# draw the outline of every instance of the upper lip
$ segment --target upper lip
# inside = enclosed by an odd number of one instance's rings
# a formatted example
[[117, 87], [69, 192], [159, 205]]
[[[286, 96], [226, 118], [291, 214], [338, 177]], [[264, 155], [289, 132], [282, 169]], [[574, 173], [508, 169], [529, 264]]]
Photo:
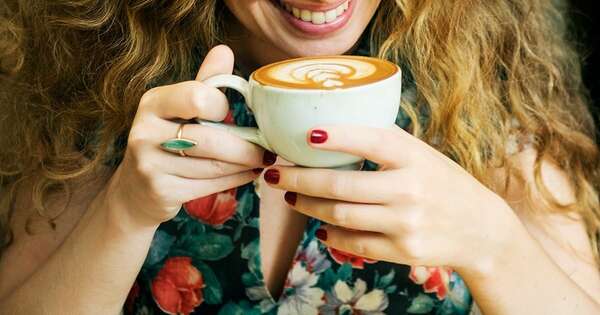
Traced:
[[290, 0], [292, 1], [281, 1], [284, 3], [296, 8], [301, 9], [305, 9], [311, 11], [315, 11], [319, 12], [322, 11], [326, 11], [337, 8], [339, 6], [345, 2], [347, 0], [342, 0], [338, 1], [335, 3], [324, 4], [320, 4], [312, 2], [298, 1]]

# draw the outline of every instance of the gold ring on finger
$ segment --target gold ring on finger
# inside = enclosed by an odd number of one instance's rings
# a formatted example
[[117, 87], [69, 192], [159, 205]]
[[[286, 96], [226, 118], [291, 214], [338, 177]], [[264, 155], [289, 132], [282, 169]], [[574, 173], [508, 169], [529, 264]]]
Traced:
[[172, 152], [178, 153], [181, 157], [186, 157], [185, 151], [192, 148], [197, 145], [197, 142], [193, 140], [184, 138], [183, 135], [183, 129], [186, 124], [180, 124], [175, 138], [170, 139], [160, 144], [161, 148], [167, 151]]

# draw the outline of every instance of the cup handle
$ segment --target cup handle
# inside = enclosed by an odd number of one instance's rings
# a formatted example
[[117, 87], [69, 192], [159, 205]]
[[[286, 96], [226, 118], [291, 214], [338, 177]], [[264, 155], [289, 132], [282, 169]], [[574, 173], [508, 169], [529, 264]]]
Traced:
[[[244, 98], [250, 110], [254, 111], [253, 104], [251, 104], [250, 91], [250, 84], [243, 78], [235, 75], [223, 74], [210, 77], [202, 82], [212, 87], [219, 88], [224, 87], [233, 89], [239, 92]], [[243, 139], [256, 144], [270, 151], [274, 151], [268, 144], [262, 132], [258, 128], [234, 126], [222, 123], [209, 121], [200, 119], [195, 119], [199, 124], [224, 129]]]

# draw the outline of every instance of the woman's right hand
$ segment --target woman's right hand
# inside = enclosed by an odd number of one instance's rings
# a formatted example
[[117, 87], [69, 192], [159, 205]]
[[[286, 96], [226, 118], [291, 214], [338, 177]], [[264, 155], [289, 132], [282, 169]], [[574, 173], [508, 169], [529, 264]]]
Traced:
[[234, 57], [232, 51], [226, 46], [217, 46], [208, 53], [195, 80], [154, 88], [146, 92], [141, 99], [129, 136], [124, 159], [112, 177], [105, 191], [107, 199], [121, 211], [126, 210], [136, 222], [146, 225], [157, 225], [174, 217], [185, 202], [245, 184], [257, 178], [260, 172], [255, 169], [262, 168], [275, 162], [275, 155], [222, 129], [194, 124], [185, 124], [182, 137], [196, 141], [197, 145], [185, 151], [186, 157], [161, 149], [160, 144], [169, 139], [175, 138], [180, 124], [172, 121], [178, 119], [187, 120], [197, 118], [216, 121], [221, 121], [226, 117], [229, 107], [225, 95], [218, 89], [203, 84], [202, 80], [217, 74], [232, 74]]

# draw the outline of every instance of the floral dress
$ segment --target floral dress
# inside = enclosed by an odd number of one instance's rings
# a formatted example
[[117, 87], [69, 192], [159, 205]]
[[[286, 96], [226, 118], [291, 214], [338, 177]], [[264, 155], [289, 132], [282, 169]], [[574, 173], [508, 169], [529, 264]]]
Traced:
[[[149, 315], [158, 314], [212, 314], [225, 315], [258, 314], [302, 315], [321, 314], [325, 315], [342, 314], [441, 314], [454, 315], [469, 314], [472, 307], [472, 298], [465, 284], [458, 274], [446, 267], [414, 267], [361, 258], [325, 246], [314, 237], [321, 222], [314, 219], [309, 220], [288, 273], [283, 292], [278, 299], [274, 299], [266, 288], [261, 270], [261, 256], [259, 252], [259, 199], [253, 182], [243, 186], [187, 202], [175, 218], [160, 225], [154, 237], [148, 255], [127, 299], [123, 310], [125, 314]], [[229, 94], [231, 109], [225, 122], [243, 126], [256, 126], [253, 116], [239, 95]], [[404, 70], [403, 100], [413, 98], [415, 89], [409, 74]], [[400, 111], [395, 124], [405, 128], [409, 119]], [[367, 160], [364, 170], [375, 170], [377, 166]]]

